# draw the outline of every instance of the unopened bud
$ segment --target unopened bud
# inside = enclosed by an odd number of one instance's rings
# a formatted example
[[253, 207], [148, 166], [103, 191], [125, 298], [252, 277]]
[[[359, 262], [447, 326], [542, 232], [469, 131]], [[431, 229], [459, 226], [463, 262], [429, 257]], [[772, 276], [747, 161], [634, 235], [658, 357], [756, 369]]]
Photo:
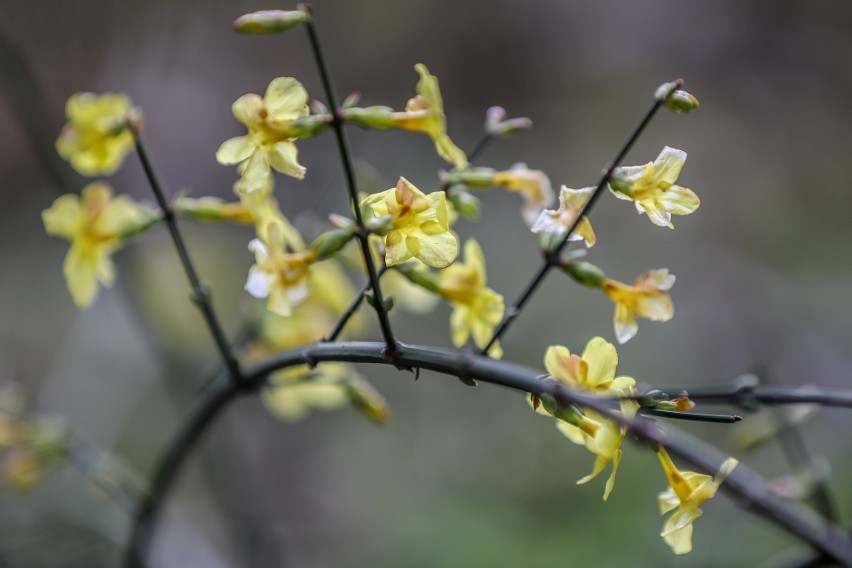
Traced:
[[447, 186], [463, 185], [469, 187], [491, 187], [495, 185], [495, 169], [484, 167], [473, 167], [442, 174], [442, 179]]
[[533, 125], [531, 119], [524, 117], [518, 117], [505, 120], [506, 112], [502, 107], [491, 107], [486, 112], [485, 130], [489, 135], [497, 137], [506, 137], [511, 136], [523, 130], [527, 130], [531, 129]]
[[601, 288], [606, 280], [606, 276], [602, 270], [593, 264], [583, 261], [577, 262], [568, 262], [560, 265], [561, 269], [573, 279], [577, 282], [590, 288]]
[[356, 92], [351, 92], [343, 102], [341, 108], [346, 109], [353, 107], [359, 103], [360, 99], [360, 93]]
[[234, 30], [239, 33], [254, 34], [262, 35], [280, 33], [308, 21], [309, 15], [305, 12], [301, 10], [290, 11], [276, 10], [265, 10], [244, 15], [236, 19], [232, 25]]
[[382, 425], [386, 424], [390, 415], [386, 401], [382, 395], [371, 386], [368, 382], [356, 378], [346, 383], [346, 391], [353, 406], [363, 415], [370, 420], [377, 424]]
[[474, 220], [478, 218], [480, 214], [481, 205], [480, 200], [465, 190], [459, 188], [455, 188], [451, 191], [447, 192], [447, 198], [457, 212], [465, 217]]
[[334, 213], [329, 214], [329, 219], [332, 224], [341, 229], [346, 228], [352, 228], [355, 226], [355, 222], [351, 219], [345, 216]]
[[696, 97], [686, 91], [676, 90], [673, 94], [664, 101], [664, 106], [676, 113], [686, 113], [699, 108], [699, 103]]
[[342, 228], [323, 233], [317, 236], [311, 244], [310, 247], [317, 260], [323, 260], [328, 258], [342, 249], [354, 236], [353, 228]]

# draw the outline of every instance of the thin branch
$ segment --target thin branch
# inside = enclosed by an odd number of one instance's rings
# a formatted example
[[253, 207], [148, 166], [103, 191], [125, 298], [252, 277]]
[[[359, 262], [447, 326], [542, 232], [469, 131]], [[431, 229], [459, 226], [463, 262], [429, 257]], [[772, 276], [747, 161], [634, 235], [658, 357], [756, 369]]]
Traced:
[[726, 415], [675, 411], [662, 409], [642, 408], [639, 412], [643, 414], [670, 419], [689, 421], [696, 421], [714, 423], [735, 423], [742, 420], [742, 416], [736, 415]]
[[473, 162], [495, 138], [494, 134], [489, 133], [485, 133], [484, 135], [477, 144], [470, 152], [468, 156], [468, 161]]
[[[479, 352], [486, 355], [491, 348], [502, 336], [511, 324], [518, 316], [525, 305], [543, 281], [548, 272], [559, 264], [561, 253], [567, 245], [571, 236], [584, 216], [589, 214], [610, 180], [615, 170], [620, 164], [627, 153], [663, 104], [666, 96], [657, 98], [609, 164], [603, 171], [596, 187], [589, 200], [579, 212], [559, 245], [545, 255], [544, 262], [514, 304], [506, 310], [506, 315], [485, 347]], [[669, 94], [682, 86], [682, 80], [677, 80], [671, 83]]]
[[[314, 22], [312, 17], [305, 23], [308, 33], [311, 46], [321, 79], [329, 107], [333, 110], [334, 118], [332, 125], [336, 138], [350, 200], [356, 224], [359, 230], [357, 236], [360, 244], [370, 283], [375, 298], [374, 307], [377, 314], [382, 334], [386, 344], [389, 356], [393, 356], [397, 348], [397, 344], [393, 334], [375, 266], [369, 244], [369, 233], [366, 229], [362, 217], [359, 205], [357, 185], [347, 142], [345, 137], [344, 126], [339, 113], [334, 91]], [[306, 10], [311, 13], [310, 6], [305, 6]]]
[[202, 285], [193, 264], [190, 259], [188, 251], [178, 227], [174, 213], [166, 199], [164, 192], [151, 164], [137, 128], [131, 124], [127, 124], [133, 135], [136, 149], [146, 176], [162, 212], [163, 218], [166, 223], [183, 267], [192, 288], [192, 300], [199, 309], [214, 340], [220, 355], [230, 375], [232, 381], [237, 382], [242, 379], [242, 373], [239, 365], [226, 338], [222, 327], [214, 312], [212, 304], [212, 295], [209, 289]]
[[[371, 342], [325, 343], [321, 342], [275, 355], [247, 370], [243, 384], [220, 387], [198, 406], [172, 443], [155, 477], [156, 481], [144, 505], [145, 514], [139, 518], [131, 545], [133, 559], [143, 558], [147, 537], [156, 520], [159, 509], [179, 471], [201, 434], [222, 410], [242, 392], [247, 392], [260, 385], [270, 373], [287, 367], [325, 362], [341, 362], [391, 364], [400, 369], [415, 370], [425, 369], [455, 377], [466, 377], [524, 392], [552, 396], [561, 404], [571, 404], [590, 409], [629, 428], [634, 435], [667, 448], [671, 454], [690, 463], [703, 473], [715, 474], [726, 457], [716, 448], [696, 438], [672, 429], [662, 431], [657, 423], [642, 417], [628, 418], [612, 409], [610, 399], [576, 392], [554, 381], [543, 381], [539, 370], [457, 350], [400, 344], [393, 362], [386, 357], [384, 344]], [[721, 490], [740, 497], [749, 508], [808, 543], [841, 564], [852, 565], [852, 540], [846, 532], [803, 505], [782, 499], [771, 492], [767, 480], [743, 464], [739, 464], [721, 486]]]
[[203, 394], [188, 414], [178, 434], [173, 440], [157, 466], [148, 493], [134, 517], [134, 522], [124, 561], [125, 568], [140, 568], [146, 566], [145, 553], [152, 534], [160, 507], [181, 467], [208, 428], [235, 397], [242, 392], [247, 392], [245, 384], [232, 381], [218, 381]]
[[[372, 283], [368, 281], [356, 296], [339, 320], [333, 330], [323, 341], [328, 342], [335, 342], [352, 316], [353, 316], [363, 301], [367, 292], [371, 289]], [[379, 280], [388, 270], [387, 264], [383, 263], [377, 274]]]
[[827, 406], [852, 408], [852, 389], [843, 389], [812, 386], [781, 387], [771, 386], [758, 386], [733, 384], [729, 386], [700, 388], [695, 390], [680, 387], [659, 389], [670, 396], [676, 396], [685, 390], [691, 400], [715, 403], [723, 403], [732, 404], [750, 409], [760, 405], [779, 405], [811, 403]]

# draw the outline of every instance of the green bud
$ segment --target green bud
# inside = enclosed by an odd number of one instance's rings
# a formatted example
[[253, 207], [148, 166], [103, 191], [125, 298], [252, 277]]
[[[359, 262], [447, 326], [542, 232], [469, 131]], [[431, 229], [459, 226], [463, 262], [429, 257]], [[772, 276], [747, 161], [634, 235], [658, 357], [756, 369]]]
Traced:
[[671, 82], [664, 83], [657, 88], [654, 95], [657, 100], [664, 102], [679, 88], [683, 85], [683, 79], [678, 79]]
[[309, 16], [305, 11], [299, 10], [292, 11], [274, 10], [265, 10], [243, 15], [235, 20], [232, 25], [233, 29], [238, 33], [242, 33], [260, 35], [273, 34], [283, 32], [308, 21]]
[[568, 262], [560, 265], [561, 269], [573, 279], [577, 282], [587, 287], [598, 289], [603, 286], [606, 276], [602, 270], [593, 264], [583, 261], [576, 262]]
[[481, 205], [480, 200], [468, 192], [457, 187], [447, 192], [447, 198], [458, 213], [470, 219], [474, 220], [478, 218], [480, 214]]
[[665, 102], [664, 105], [669, 109], [677, 113], [685, 113], [700, 107], [699, 103], [696, 97], [685, 91], [679, 90], [673, 93]]
[[364, 416], [373, 422], [379, 425], [383, 425], [387, 423], [390, 415], [386, 401], [382, 395], [377, 391], [373, 387], [370, 383], [356, 378], [350, 381], [346, 385], [346, 391], [349, 398], [354, 407]]
[[493, 168], [479, 167], [475, 167], [450, 172], [442, 175], [443, 182], [448, 186], [463, 185], [469, 187], [493, 187], [495, 184], [494, 179], [495, 171]]
[[533, 125], [531, 119], [524, 117], [505, 119], [506, 111], [502, 107], [497, 106], [489, 108], [486, 112], [486, 116], [485, 129], [488, 134], [495, 137], [509, 137], [523, 130], [527, 130], [531, 129]]
[[384, 130], [393, 126], [393, 109], [385, 106], [371, 106], [373, 107], [360, 108], [358, 107], [346, 108], [341, 111], [341, 118], [345, 121], [366, 129]]
[[351, 92], [343, 102], [341, 108], [346, 109], [353, 107], [359, 103], [360, 97], [360, 93], [356, 92]]
[[350, 228], [342, 228], [323, 233], [317, 236], [311, 244], [310, 247], [316, 257], [317, 260], [323, 260], [328, 258], [342, 249], [354, 236], [354, 231]]

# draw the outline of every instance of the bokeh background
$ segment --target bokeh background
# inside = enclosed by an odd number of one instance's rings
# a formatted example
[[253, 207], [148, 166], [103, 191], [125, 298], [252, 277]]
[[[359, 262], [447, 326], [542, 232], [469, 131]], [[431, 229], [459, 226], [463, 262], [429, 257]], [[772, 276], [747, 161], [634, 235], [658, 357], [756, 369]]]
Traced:
[[[492, 145], [477, 163], [503, 169], [519, 161], [547, 172], [555, 185], [590, 186], [646, 108], [657, 85], [680, 76], [702, 103], [699, 113], [658, 116], [625, 163], [651, 162], [666, 144], [690, 153], [680, 181], [700, 194], [702, 206], [694, 216], [675, 219], [676, 231], [655, 227], [626, 204], [606, 197], [592, 215], [600, 239], [590, 258], [620, 281], [664, 265], [677, 275], [675, 319], [665, 325], [641, 321], [639, 335], [620, 349], [620, 370], [647, 385], [714, 385], [755, 370], [772, 383], [850, 386], [852, 194], [848, 164], [852, 153], [852, 5], [842, 0], [805, 1], [440, 1], [316, 1], [318, 26], [340, 96], [358, 89], [365, 103], [403, 107], [417, 80], [412, 65], [423, 61], [441, 80], [452, 137], [466, 149], [480, 138], [485, 109], [496, 103], [535, 122], [535, 130]], [[530, 412], [519, 395], [486, 386], [474, 389], [426, 372], [416, 384], [409, 374], [361, 368], [392, 404], [393, 422], [380, 430], [347, 409], [288, 426], [269, 417], [258, 400], [241, 400], [213, 429], [181, 479], [154, 545], [155, 566], [284, 566], [772, 566], [807, 549], [788, 535], [720, 495], [696, 524], [693, 554], [674, 558], [660, 538], [656, 494], [666, 486], [653, 453], [627, 442], [617, 487], [608, 503], [601, 502], [603, 479], [577, 488], [594, 458]], [[118, 255], [119, 283], [82, 314], [71, 304], [60, 270], [67, 243], [45, 236], [39, 216], [59, 192], [78, 191], [84, 183], [52, 151], [67, 96], [78, 91], [125, 91], [145, 110], [145, 137], [157, 169], [171, 191], [187, 187], [193, 195], [229, 196], [235, 172], [214, 163], [217, 145], [242, 129], [230, 114], [230, 102], [281, 75], [297, 76], [317, 98], [321, 88], [303, 30], [276, 37], [238, 37], [228, 27], [235, 16], [271, 5], [253, 1], [4, 0], [0, 7], [0, 380], [20, 382], [36, 410], [66, 417], [79, 437], [118, 454], [145, 479], [198, 387], [219, 365], [164, 229], [155, 231]], [[127, 514], [70, 467], [27, 495], [0, 494], [0, 565], [12, 567], [116, 566], [129, 529]], [[539, 367], [546, 346], [557, 342], [578, 351], [595, 334], [613, 340], [610, 301], [554, 273], [506, 337], [506, 358]], [[487, 254], [490, 284], [512, 301], [538, 263], [534, 240], [520, 221], [517, 195], [485, 194], [483, 219], [457, 225], [462, 237], [476, 236]], [[232, 336], [258, 305], [241, 290], [250, 259], [246, 229], [185, 224], [189, 246]], [[403, 174], [422, 188], [436, 187], [440, 162], [426, 137], [409, 133], [351, 131], [350, 139], [366, 184], [384, 190]], [[299, 144], [308, 175], [302, 183], [280, 179], [278, 191], [286, 212], [310, 230], [330, 211], [348, 210], [332, 138], [328, 135]], [[832, 464], [831, 491], [844, 522], [851, 515], [849, 413], [822, 409], [802, 429], [809, 448]], [[688, 428], [773, 478], [791, 471], [778, 443], [743, 453], [735, 442], [755, 420], [733, 426], [703, 425]], [[448, 307], [427, 316], [397, 316], [398, 335], [408, 342], [448, 345]], [[140, 165], [133, 156], [111, 181], [118, 191], [149, 199]]]

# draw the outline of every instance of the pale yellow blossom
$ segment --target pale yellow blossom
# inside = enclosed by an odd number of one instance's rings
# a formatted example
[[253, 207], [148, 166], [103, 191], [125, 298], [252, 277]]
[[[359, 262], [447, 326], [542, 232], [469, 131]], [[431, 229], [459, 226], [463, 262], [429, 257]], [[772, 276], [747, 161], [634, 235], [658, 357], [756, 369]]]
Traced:
[[621, 199], [634, 201], [638, 213], [645, 213], [654, 224], [674, 228], [671, 219], [672, 215], [686, 215], [695, 211], [701, 205], [698, 196], [691, 190], [675, 184], [688, 155], [684, 151], [666, 146], [661, 152], [655, 161], [641, 166], [633, 166], [618, 168], [610, 184], [613, 194]]
[[660, 447], [657, 452], [670, 486], [667, 490], [659, 494], [658, 499], [661, 514], [677, 509], [665, 522], [661, 535], [675, 554], [685, 554], [692, 550], [693, 521], [702, 515], [701, 506], [715, 495], [720, 485], [739, 463], [735, 458], [727, 458], [714, 478], [709, 475], [688, 471], [679, 471], [664, 448]]
[[402, 176], [396, 187], [367, 197], [362, 202], [362, 206], [366, 206], [375, 217], [391, 215], [392, 228], [384, 237], [386, 264], [391, 266], [404, 262], [413, 257], [434, 268], [445, 268], [455, 260], [458, 250], [457, 240], [449, 229], [447, 201], [444, 191], [439, 191], [426, 195]]
[[[504, 312], [504, 300], [502, 295], [487, 287], [484, 254], [475, 239], [469, 239], [464, 246], [465, 261], [456, 263], [440, 272], [438, 280], [438, 293], [450, 302], [454, 309], [450, 321], [452, 343], [457, 347], [463, 346], [471, 336], [478, 347], [483, 348], [488, 344], [495, 328], [502, 320]], [[492, 357], [498, 358], [503, 354], [498, 342], [488, 351]]]
[[667, 269], [659, 269], [649, 271], [637, 277], [633, 284], [629, 285], [606, 278], [601, 288], [607, 296], [615, 302], [614, 329], [619, 343], [624, 343], [631, 339], [638, 331], [636, 315], [654, 321], [667, 321], [672, 318], [674, 311], [673, 303], [668, 292], [675, 282], [675, 276], [669, 273]]
[[70, 194], [59, 197], [50, 208], [42, 212], [42, 218], [48, 235], [61, 237], [71, 241], [71, 247], [64, 261], [63, 270], [69, 290], [76, 305], [81, 308], [88, 308], [95, 300], [98, 290], [98, 282], [107, 287], [111, 286], [115, 278], [115, 269], [110, 257], [130, 235], [145, 229], [156, 221], [157, 217], [153, 210], [136, 202], [126, 196], [113, 197], [111, 188], [106, 183], [96, 182], [85, 187], [81, 196]]

